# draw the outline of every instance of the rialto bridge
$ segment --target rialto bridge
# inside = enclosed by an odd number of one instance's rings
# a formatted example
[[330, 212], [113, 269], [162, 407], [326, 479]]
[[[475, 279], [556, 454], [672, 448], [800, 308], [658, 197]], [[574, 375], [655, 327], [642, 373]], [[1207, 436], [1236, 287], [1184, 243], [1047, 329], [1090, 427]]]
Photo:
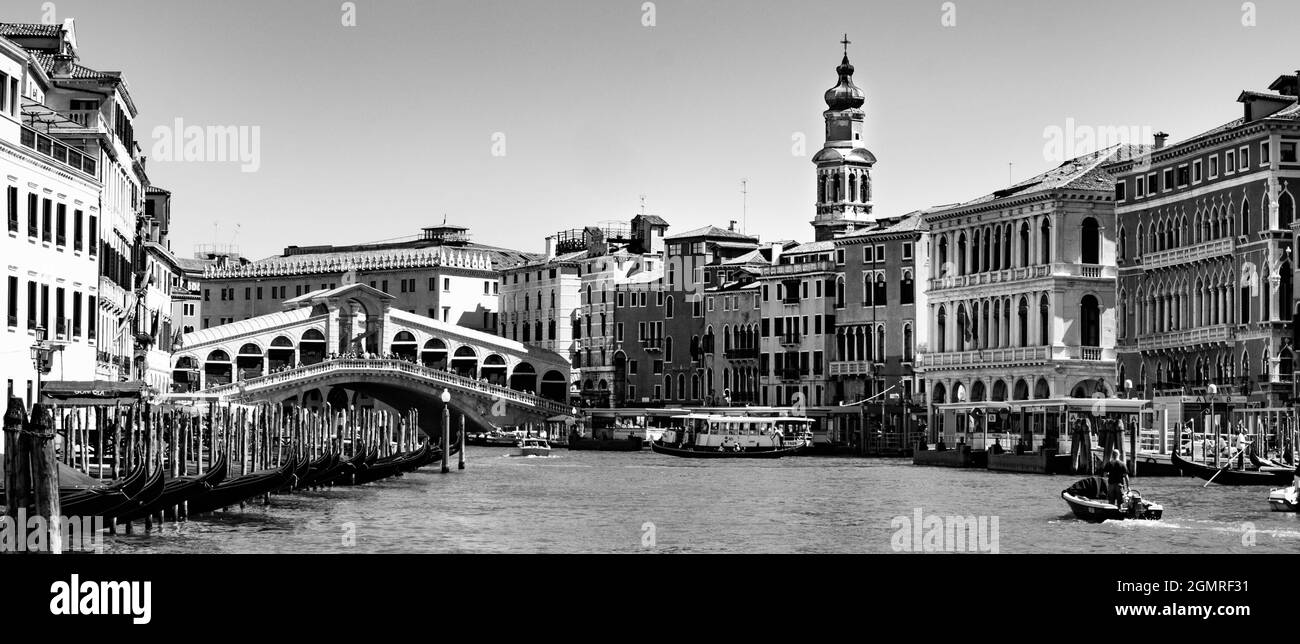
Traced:
[[464, 414], [471, 431], [531, 422], [569, 412], [569, 363], [560, 355], [503, 338], [392, 308], [393, 296], [363, 284], [350, 284], [311, 293], [286, 301], [284, 311], [185, 334], [173, 355], [173, 391], [213, 394], [233, 402], [272, 402], [315, 409], [328, 404], [334, 409], [382, 405], [398, 410], [419, 409], [423, 429], [435, 429], [443, 407], [440, 397], [445, 388], [451, 395], [450, 409]]

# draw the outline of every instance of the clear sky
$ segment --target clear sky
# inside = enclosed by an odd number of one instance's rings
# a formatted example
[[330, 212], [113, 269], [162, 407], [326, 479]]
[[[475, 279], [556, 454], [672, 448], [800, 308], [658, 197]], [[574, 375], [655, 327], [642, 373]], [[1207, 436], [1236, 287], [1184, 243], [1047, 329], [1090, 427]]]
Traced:
[[[1239, 116], [1238, 91], [1265, 88], [1276, 76], [1300, 69], [1300, 2], [1220, 0], [954, 0], [749, 1], [655, 0], [652, 27], [642, 0], [355, 0], [355, 26], [344, 26], [345, 4], [334, 0], [221, 1], [56, 0], [57, 19], [76, 18], [83, 65], [123, 72], [140, 111], [136, 133], [150, 153], [155, 125], [260, 127], [260, 168], [247, 174], [235, 163], [150, 161], [150, 179], [174, 192], [173, 247], [188, 256], [196, 243], [235, 241], [247, 256], [260, 259], [290, 244], [353, 243], [408, 236], [443, 219], [471, 227], [475, 241], [541, 252], [547, 233], [635, 215], [645, 194], [648, 212], [668, 219], [671, 233], [742, 218], [741, 178], [748, 178], [748, 231], [768, 239], [810, 240], [815, 185], [810, 157], [822, 146], [822, 93], [835, 84], [843, 32], [867, 102], [867, 145], [879, 159], [874, 175], [877, 212], [888, 215], [979, 196], [1057, 165], [1044, 154], [1044, 128], [1083, 125], [1165, 130], [1175, 142]], [[37, 22], [50, 9], [37, 0], [7, 1], [3, 20]], [[496, 134], [504, 134], [505, 156], [493, 156]], [[801, 157], [792, 148], [800, 132], [808, 141]]]

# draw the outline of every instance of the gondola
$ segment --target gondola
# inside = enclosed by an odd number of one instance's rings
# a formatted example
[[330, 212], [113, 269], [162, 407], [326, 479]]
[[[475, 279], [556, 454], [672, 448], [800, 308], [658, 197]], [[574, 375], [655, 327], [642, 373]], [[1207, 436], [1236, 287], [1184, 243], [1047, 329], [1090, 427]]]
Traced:
[[200, 475], [176, 477], [166, 480], [162, 494], [156, 501], [135, 511], [123, 515], [117, 519], [122, 522], [138, 521], [148, 516], [171, 510], [192, 499], [207, 492], [226, 479], [228, 471], [228, 461], [225, 454], [221, 454], [215, 463], [210, 466], [208, 471]]
[[291, 456], [295, 461], [295, 466], [290, 476], [283, 486], [273, 491], [275, 493], [288, 493], [301, 488], [303, 483], [310, 472], [311, 462], [308, 458], [295, 454]]
[[1300, 492], [1295, 484], [1288, 487], [1270, 490], [1269, 500], [1270, 506], [1273, 511], [1280, 512], [1297, 512], [1300, 507]]
[[1103, 477], [1094, 476], [1082, 479], [1061, 492], [1061, 496], [1070, 508], [1075, 517], [1085, 521], [1096, 522], [1131, 519], [1160, 520], [1164, 509], [1160, 505], [1144, 500], [1138, 492], [1130, 489], [1129, 494], [1121, 506], [1117, 506], [1108, 502], [1106, 481]]
[[365, 472], [378, 461], [377, 451], [377, 447], [373, 447], [360, 452], [363, 456], [358, 464], [355, 458], [353, 460], [355, 470], [351, 476], [342, 479], [336, 482], [341, 485], [359, 485], [368, 476]]
[[694, 449], [687, 447], [678, 448], [662, 444], [656, 441], [651, 443], [651, 449], [656, 453], [685, 458], [718, 459], [735, 458], [744, 459], [774, 459], [794, 455], [800, 451], [801, 447], [778, 448], [762, 450], [744, 450], [740, 451], [709, 449]]
[[[72, 479], [77, 483], [60, 486], [60, 513], [65, 516], [80, 516], [84, 517], [99, 516], [125, 504], [142, 491], [148, 481], [148, 470], [142, 465], [137, 466], [121, 479], [107, 484], [86, 484], [95, 480], [60, 463], [60, 480]], [[0, 484], [0, 500], [4, 499], [4, 487]], [[71, 471], [74, 476], [64, 476]]]
[[363, 466], [368, 454], [367, 450], [361, 449], [344, 461], [340, 455], [340, 462], [329, 471], [323, 473], [316, 483], [318, 486], [331, 485], [350, 485], [358, 470]]
[[311, 463], [307, 475], [299, 482], [298, 489], [306, 489], [316, 486], [318, 481], [339, 462], [339, 458], [337, 454], [331, 452], [323, 455]]
[[[106, 519], [117, 521], [123, 520], [126, 516], [134, 515], [147, 510], [161, 498], [165, 490], [166, 479], [163, 468], [156, 468], [147, 479], [141, 491], [126, 502], [101, 514]], [[69, 514], [61, 509], [65, 516], [74, 516]]]
[[374, 482], [395, 476], [403, 472], [403, 467], [414, 458], [418, 456], [419, 449], [414, 451], [395, 454], [378, 459], [363, 471], [358, 474], [357, 484], [362, 484]]
[[278, 468], [259, 471], [229, 479], [214, 487], [206, 493], [200, 495], [189, 502], [188, 507], [190, 515], [196, 515], [235, 505], [252, 498], [260, 496], [282, 487], [291, 480], [298, 465], [298, 459], [290, 454]]
[[1272, 485], [1284, 485], [1290, 482], [1292, 478], [1292, 470], [1285, 468], [1266, 468], [1259, 470], [1238, 470], [1230, 469], [1230, 464], [1226, 464], [1219, 468], [1187, 461], [1176, 453], [1171, 455], [1172, 462], [1185, 474], [1218, 484], [1233, 486]]
[[402, 472], [409, 472], [414, 471], [429, 463], [429, 452], [433, 450], [428, 442], [424, 443], [412, 453], [411, 457], [405, 461], [401, 468]]

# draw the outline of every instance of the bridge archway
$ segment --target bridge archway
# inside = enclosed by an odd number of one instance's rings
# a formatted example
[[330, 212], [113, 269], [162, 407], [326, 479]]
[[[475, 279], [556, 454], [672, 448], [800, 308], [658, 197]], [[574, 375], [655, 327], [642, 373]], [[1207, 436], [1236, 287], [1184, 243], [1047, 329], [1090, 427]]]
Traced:
[[414, 335], [407, 331], [402, 331], [396, 334], [390, 346], [390, 352], [400, 359], [411, 361], [415, 361], [418, 351], [418, 344]]
[[514, 369], [510, 377], [510, 382], [509, 387], [517, 391], [537, 391], [537, 373], [535, 368], [530, 363], [524, 362], [520, 362]]
[[224, 385], [233, 382], [234, 365], [227, 353], [221, 349], [210, 352], [204, 364], [204, 378], [206, 386]]
[[324, 404], [322, 395], [319, 389], [310, 389], [303, 394], [301, 398], [301, 405], [305, 408], [315, 410], [322, 408]]
[[347, 390], [340, 386], [335, 386], [330, 389], [325, 401], [335, 410], [343, 410], [348, 409], [351, 405], [351, 401], [349, 396]]
[[448, 350], [445, 342], [441, 339], [433, 338], [426, 342], [421, 352], [421, 361], [425, 366], [441, 370], [445, 370], [448, 365]]
[[473, 348], [467, 345], [463, 345], [455, 350], [452, 360], [452, 370], [460, 375], [473, 378], [477, 378], [479, 364], [477, 353]]
[[323, 361], [327, 351], [327, 342], [323, 333], [316, 329], [308, 329], [303, 335], [298, 347], [299, 351], [299, 360], [302, 365], [310, 365], [317, 364]]
[[245, 343], [240, 348], [236, 358], [236, 367], [240, 381], [265, 375], [265, 359], [261, 348], [253, 343]]
[[194, 357], [190, 356], [183, 356], [178, 359], [176, 364], [173, 369], [172, 376], [174, 388], [183, 391], [189, 391], [191, 384], [197, 387], [198, 383], [191, 381], [192, 374], [197, 375], [197, 363]]
[[507, 367], [505, 358], [498, 354], [493, 353], [485, 358], [480, 373], [482, 378], [486, 379], [491, 384], [502, 386], [506, 386], [507, 376]]
[[267, 349], [267, 355], [269, 370], [274, 373], [278, 370], [294, 366], [295, 360], [295, 348], [291, 339], [284, 336], [278, 336], [272, 340], [270, 347]]
[[543, 375], [538, 393], [542, 397], [561, 402], [566, 400], [569, 385], [565, 376], [559, 371], [553, 370], [547, 372]]

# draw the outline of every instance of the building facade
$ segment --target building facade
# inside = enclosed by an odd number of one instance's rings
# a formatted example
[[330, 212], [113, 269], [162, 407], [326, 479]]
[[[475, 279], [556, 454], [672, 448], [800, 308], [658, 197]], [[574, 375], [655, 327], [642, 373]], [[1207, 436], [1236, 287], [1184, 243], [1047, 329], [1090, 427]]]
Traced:
[[395, 308], [468, 328], [496, 334], [498, 327], [499, 274], [502, 269], [539, 260], [539, 255], [471, 243], [467, 228], [445, 225], [425, 228], [419, 236], [398, 242], [341, 246], [287, 247], [282, 255], [246, 263], [226, 262], [208, 267], [198, 281], [202, 297], [202, 328], [208, 328], [279, 311], [284, 301], [316, 291], [339, 287], [345, 274], [380, 291], [395, 295]]
[[1170, 425], [1191, 421], [1199, 432], [1212, 384], [1219, 402], [1235, 409], [1255, 408], [1280, 410], [1293, 402], [1295, 200], [1300, 197], [1300, 112], [1295, 75], [1282, 75], [1265, 91], [1244, 91], [1238, 97], [1244, 116], [1175, 145], [1162, 145], [1148, 157], [1117, 164], [1115, 192], [1119, 222], [1119, 380], [1132, 382], [1136, 392], [1170, 412]]
[[[99, 288], [97, 222], [100, 216], [100, 176], [99, 153], [94, 142], [83, 142], [87, 147], [72, 147], [28, 122], [27, 113], [44, 105], [51, 80], [32, 54], [6, 38], [0, 38], [0, 153], [0, 183], [4, 189], [6, 228], [0, 239], [1, 299], [6, 305], [6, 323], [0, 335], [0, 374], [8, 395], [22, 399], [27, 406], [34, 402], [39, 382], [54, 380], [90, 380], [95, 378], [96, 342], [101, 328], [98, 310]], [[45, 372], [38, 374], [31, 351], [41, 333], [54, 348]], [[12, 27], [0, 30], [0, 34], [13, 33]]]
[[[1068, 161], [1046, 173], [966, 203], [933, 209], [921, 215], [929, 228], [931, 270], [928, 279], [927, 342], [921, 346], [932, 413], [936, 404], [989, 401], [1014, 401], [1060, 397], [1107, 397], [1116, 395], [1116, 243], [1113, 182], [1106, 164], [1140, 155], [1136, 146], [1117, 146]], [[954, 428], [931, 422], [932, 437], [955, 445]]]

